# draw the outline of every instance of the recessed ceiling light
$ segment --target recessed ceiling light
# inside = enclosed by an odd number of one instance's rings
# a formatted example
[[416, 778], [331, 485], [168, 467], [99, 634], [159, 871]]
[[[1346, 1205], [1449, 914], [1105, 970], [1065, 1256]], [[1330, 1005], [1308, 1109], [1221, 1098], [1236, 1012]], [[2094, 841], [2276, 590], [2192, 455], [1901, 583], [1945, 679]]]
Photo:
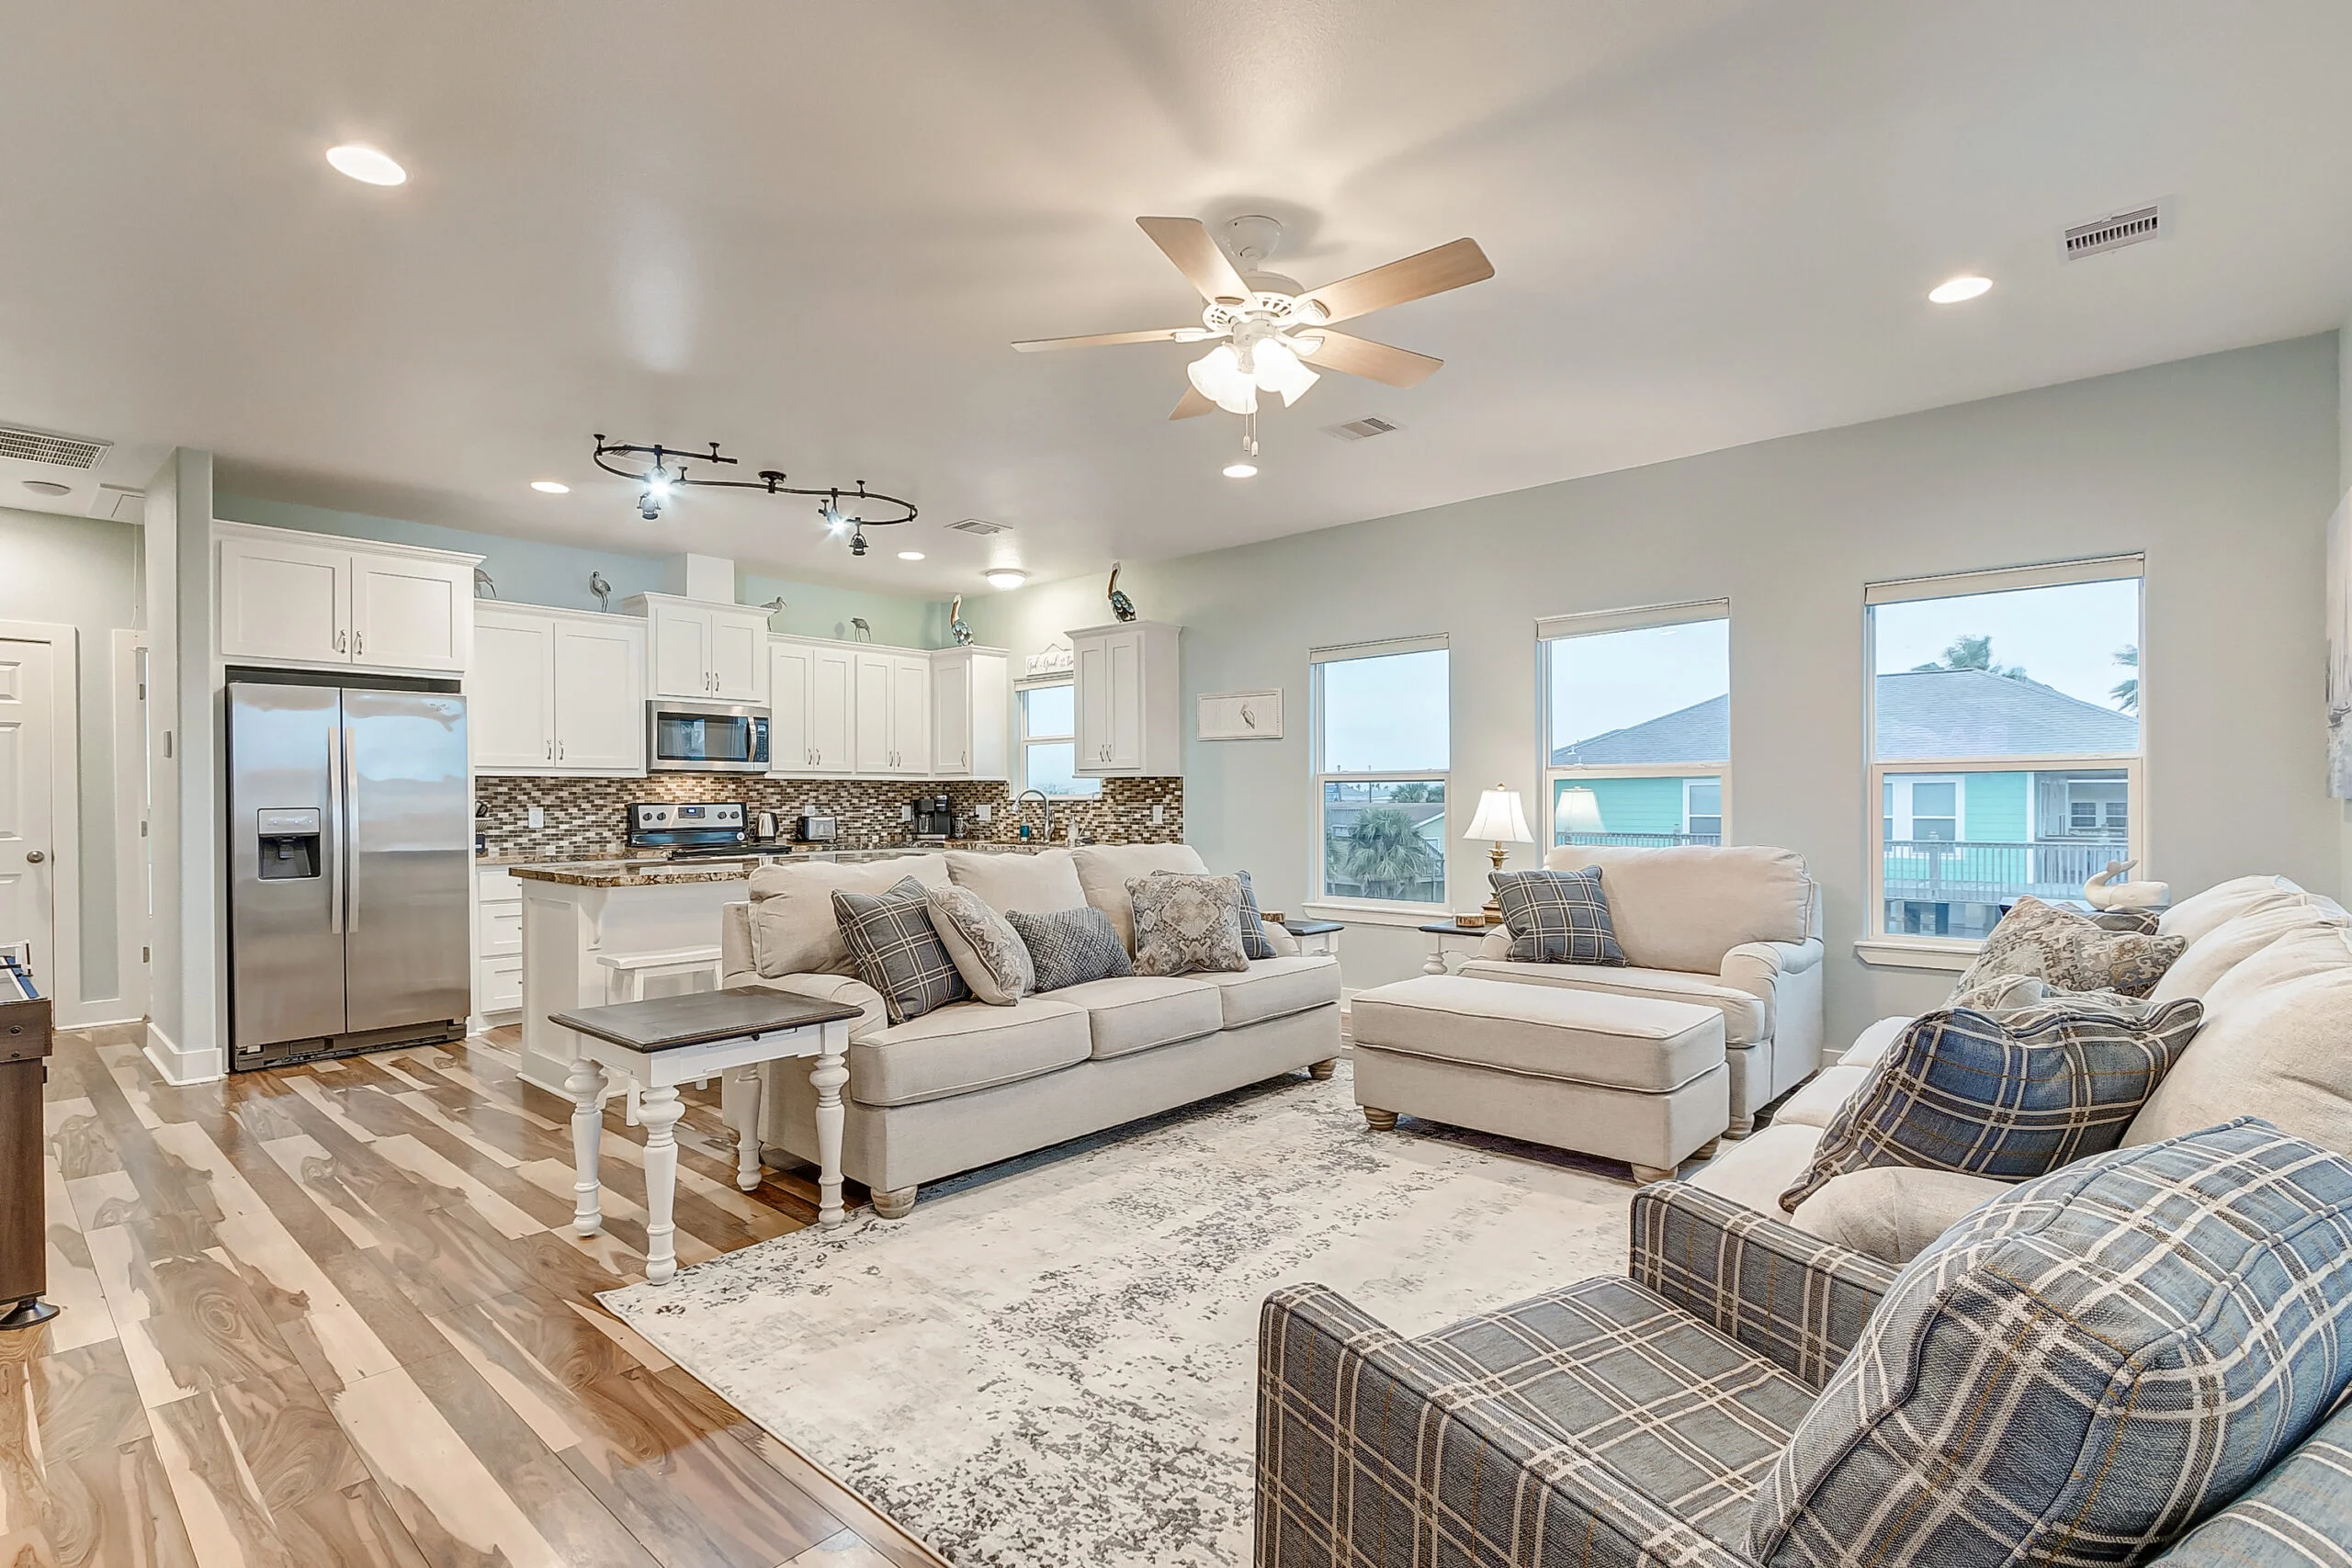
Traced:
[[27, 479], [22, 481], [24, 488], [36, 494], [50, 497], [62, 496], [69, 493], [71, 487], [67, 484], [43, 479]]
[[361, 144], [343, 144], [329, 149], [325, 156], [333, 167], [351, 178], [374, 186], [390, 186], [401, 185], [407, 179], [407, 173], [399, 163], [379, 150]]
[[1226, 466], [1222, 470], [1224, 476], [1232, 479], [1249, 479], [1256, 476], [1259, 470], [1255, 464], [1246, 461], [1237, 461]]
[[1025, 582], [1027, 573], [1019, 568], [1001, 567], [989, 570], [984, 574], [985, 581], [992, 587], [1001, 590], [1010, 590], [1018, 588]]
[[1963, 302], [1982, 296], [1993, 287], [1992, 279], [1973, 275], [1952, 277], [1929, 291], [1928, 298], [1932, 303], [1943, 304]]
[[898, 553], [898, 558], [907, 561], [919, 561], [925, 558], [923, 552], [917, 550], [902, 550]]
[[537, 491], [547, 494], [557, 495], [568, 493], [571, 487], [560, 481], [543, 479], [531, 482], [530, 488]]

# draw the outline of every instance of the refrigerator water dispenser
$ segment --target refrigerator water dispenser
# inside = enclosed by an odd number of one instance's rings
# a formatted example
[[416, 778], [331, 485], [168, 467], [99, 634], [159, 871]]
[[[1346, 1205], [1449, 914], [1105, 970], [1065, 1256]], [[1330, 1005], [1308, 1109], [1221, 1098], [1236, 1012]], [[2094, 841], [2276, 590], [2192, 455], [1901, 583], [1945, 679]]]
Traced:
[[258, 877], [262, 880], [313, 879], [321, 875], [322, 813], [315, 808], [275, 808], [257, 811]]

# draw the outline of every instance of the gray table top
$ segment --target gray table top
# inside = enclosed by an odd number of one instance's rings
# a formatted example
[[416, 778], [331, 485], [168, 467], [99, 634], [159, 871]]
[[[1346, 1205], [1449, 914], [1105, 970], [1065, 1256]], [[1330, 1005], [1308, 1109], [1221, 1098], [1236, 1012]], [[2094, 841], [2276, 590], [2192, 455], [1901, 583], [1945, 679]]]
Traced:
[[859, 1009], [776, 991], [763, 987], [744, 986], [550, 1014], [550, 1021], [621, 1047], [646, 1054], [858, 1018]]

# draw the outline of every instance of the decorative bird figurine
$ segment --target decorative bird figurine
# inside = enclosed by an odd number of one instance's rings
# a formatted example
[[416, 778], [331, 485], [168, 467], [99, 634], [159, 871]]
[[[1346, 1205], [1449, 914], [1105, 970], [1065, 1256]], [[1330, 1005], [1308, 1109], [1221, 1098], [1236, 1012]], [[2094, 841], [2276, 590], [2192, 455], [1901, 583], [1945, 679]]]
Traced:
[[1115, 618], [1123, 623], [1137, 620], [1137, 611], [1131, 599], [1116, 586], [1122, 564], [1115, 561], [1111, 570], [1106, 591], [1108, 600]]
[[2090, 877], [2085, 886], [2085, 898], [2097, 909], [2110, 911], [2135, 911], [2148, 909], [2169, 903], [2169, 884], [2152, 881], [2119, 881], [2138, 863], [2134, 861], [2109, 861], [2105, 869]]
[[871, 628], [865, 617], [851, 617], [850, 625], [857, 635], [857, 640], [871, 640]]
[[479, 599], [485, 598], [495, 600], [498, 594], [494, 581], [486, 569], [478, 563], [471, 571], [475, 597]]
[[956, 644], [960, 647], [968, 645], [974, 641], [974, 632], [960, 615], [961, 597], [959, 593], [951, 601], [949, 629]]
[[761, 606], [772, 622], [774, 617], [787, 607], [786, 601], [781, 594], [766, 602]]
[[599, 601], [600, 610], [609, 614], [609, 600], [613, 586], [603, 577], [600, 570], [592, 570], [588, 591]]

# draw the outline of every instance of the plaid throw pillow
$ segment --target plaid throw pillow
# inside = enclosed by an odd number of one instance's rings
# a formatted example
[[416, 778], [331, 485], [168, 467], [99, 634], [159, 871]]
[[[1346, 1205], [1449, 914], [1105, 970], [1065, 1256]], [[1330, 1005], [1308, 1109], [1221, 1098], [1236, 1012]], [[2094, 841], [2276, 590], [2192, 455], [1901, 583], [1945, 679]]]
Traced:
[[2128, 1126], [2203, 1023], [2202, 1003], [2189, 998], [2154, 1006], [2125, 998], [2077, 997], [1996, 1016], [1970, 1009], [1939, 1010], [1916, 1019], [1827, 1125], [1806, 1172], [1779, 1201], [1789, 1213], [1839, 1174], [1887, 1165], [1952, 1171], [2011, 1181], [2026, 1180], [2120, 1145]]
[[861, 979], [883, 997], [891, 1024], [902, 1023], [948, 1003], [968, 998], [972, 994], [932, 924], [924, 885], [910, 875], [878, 897], [835, 889], [831, 895], [837, 923]]
[[[2352, 1386], [2352, 1163], [2251, 1118], [2171, 1141], [2101, 1155], [1996, 1196], [1962, 1219], [1903, 1270], [1758, 1489], [1747, 1528], [1747, 1560], [1758, 1563], [2117, 1564], [2146, 1562], [2288, 1456]], [[2319, 1562], [2290, 1532], [2244, 1562]]]
[[1489, 873], [1511, 942], [1507, 957], [1511, 961], [1624, 966], [1628, 962], [1612, 929], [1600, 867], [1591, 865], [1575, 873], [1547, 870]]
[[1029, 952], [1035, 975], [1035, 990], [1043, 993], [1097, 979], [1131, 976], [1134, 971], [1125, 946], [1106, 914], [1090, 905], [1042, 914], [1009, 911], [1004, 915]]

